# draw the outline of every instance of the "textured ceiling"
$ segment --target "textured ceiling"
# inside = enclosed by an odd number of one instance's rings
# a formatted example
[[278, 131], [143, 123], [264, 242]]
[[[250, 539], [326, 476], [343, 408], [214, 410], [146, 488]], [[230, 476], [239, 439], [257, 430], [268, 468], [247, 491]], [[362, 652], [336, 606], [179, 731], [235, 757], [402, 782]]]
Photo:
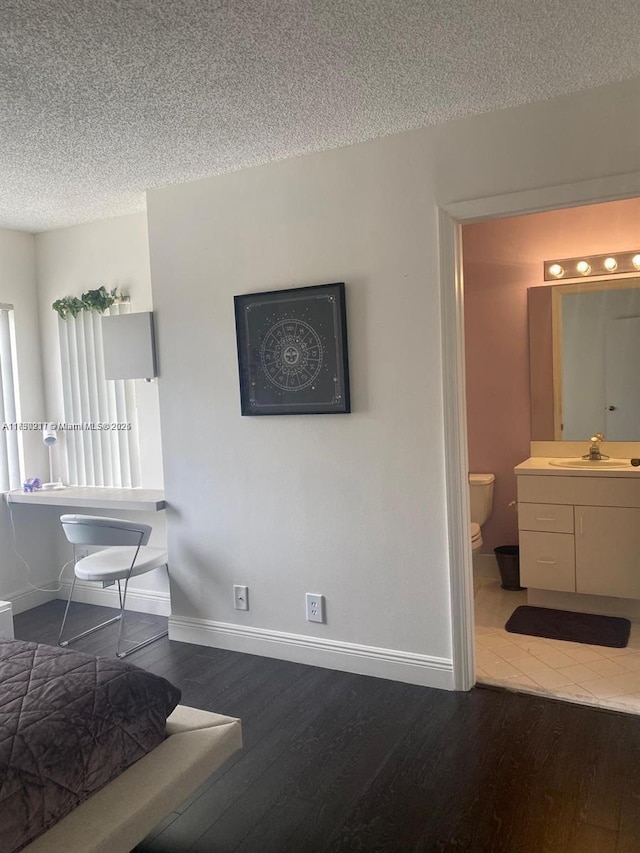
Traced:
[[323, 148], [339, 146], [414, 127], [542, 99], [640, 75], [640, 18], [636, 0], [208, 0], [0, 0], [0, 226], [36, 231], [142, 210], [145, 188], [179, 182]]

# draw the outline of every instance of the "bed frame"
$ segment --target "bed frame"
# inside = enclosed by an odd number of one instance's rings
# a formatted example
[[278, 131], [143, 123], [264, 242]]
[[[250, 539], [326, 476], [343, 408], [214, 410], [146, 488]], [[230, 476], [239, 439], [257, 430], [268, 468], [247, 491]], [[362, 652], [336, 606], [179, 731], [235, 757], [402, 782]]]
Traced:
[[167, 720], [167, 739], [102, 789], [80, 805], [53, 827], [22, 849], [21, 853], [129, 853], [159, 822], [176, 808], [242, 745], [240, 720], [179, 705]]

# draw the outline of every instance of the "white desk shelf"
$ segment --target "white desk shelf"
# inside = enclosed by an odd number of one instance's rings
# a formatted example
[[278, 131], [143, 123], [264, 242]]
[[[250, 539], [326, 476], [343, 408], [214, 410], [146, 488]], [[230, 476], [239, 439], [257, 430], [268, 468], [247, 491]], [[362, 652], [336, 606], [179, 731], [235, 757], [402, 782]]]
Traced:
[[112, 488], [81, 486], [69, 486], [63, 489], [53, 490], [39, 490], [29, 493], [14, 491], [9, 494], [9, 501], [14, 504], [20, 504], [46, 506], [58, 506], [63, 508], [119, 510], [158, 511], [165, 509], [164, 494], [162, 490], [131, 488]]

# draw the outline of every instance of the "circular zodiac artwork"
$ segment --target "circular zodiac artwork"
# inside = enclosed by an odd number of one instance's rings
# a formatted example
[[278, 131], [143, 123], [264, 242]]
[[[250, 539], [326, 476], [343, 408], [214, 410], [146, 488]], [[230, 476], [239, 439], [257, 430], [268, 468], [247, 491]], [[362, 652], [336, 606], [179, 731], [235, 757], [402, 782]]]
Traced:
[[265, 377], [276, 387], [285, 391], [299, 391], [311, 385], [318, 376], [323, 365], [323, 347], [319, 336], [310, 324], [300, 319], [289, 318], [278, 321], [267, 331], [262, 342], [260, 356]]
[[329, 284], [240, 295], [234, 298], [240, 379], [242, 415], [348, 413], [350, 408], [344, 288], [344, 283]]

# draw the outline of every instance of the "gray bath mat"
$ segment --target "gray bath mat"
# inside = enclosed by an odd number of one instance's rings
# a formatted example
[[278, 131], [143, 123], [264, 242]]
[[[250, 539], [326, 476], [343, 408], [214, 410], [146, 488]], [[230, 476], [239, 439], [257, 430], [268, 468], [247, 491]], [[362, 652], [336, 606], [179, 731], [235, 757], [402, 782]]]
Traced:
[[509, 632], [546, 638], [618, 648], [627, 647], [631, 624], [628, 619], [530, 606], [518, 606], [505, 625], [505, 630]]

